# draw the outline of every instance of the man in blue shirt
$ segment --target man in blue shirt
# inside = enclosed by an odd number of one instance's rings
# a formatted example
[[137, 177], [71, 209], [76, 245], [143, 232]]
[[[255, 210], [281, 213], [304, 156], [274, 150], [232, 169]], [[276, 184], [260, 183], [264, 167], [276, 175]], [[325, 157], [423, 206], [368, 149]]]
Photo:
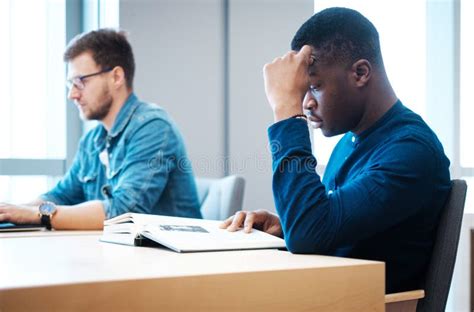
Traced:
[[32, 203], [22, 206], [0, 204], [0, 221], [7, 221], [15, 223], [44, 223], [48, 228], [63, 229], [102, 229], [104, 219], [128, 212], [156, 214], [201, 218], [195, 182], [182, 137], [176, 126], [165, 111], [158, 106], [141, 101], [133, 92], [133, 80], [135, 65], [132, 49], [124, 33], [108, 29], [104, 29], [83, 34], [71, 40], [63, 57], [68, 64], [68, 76], [69, 98], [74, 101], [79, 110], [81, 117], [86, 120], [96, 120], [100, 123], [82, 138], [73, 164], [61, 181], [51, 190]]
[[[356, 11], [344, 8], [330, 8], [317, 13], [301, 26], [292, 42], [292, 51], [264, 66], [265, 91], [276, 121], [268, 130], [273, 160], [273, 193], [278, 216], [265, 211], [241, 212], [225, 221], [222, 226], [234, 231], [244, 224], [244, 231], [250, 231], [253, 226], [275, 235], [283, 236], [290, 251], [297, 253], [312, 253], [386, 261], [386, 293], [415, 289], [420, 287], [431, 253], [439, 215], [450, 189], [449, 162], [437, 137], [419, 116], [404, 106], [396, 96], [389, 82], [384, 68], [377, 31], [370, 21]], [[306, 119], [313, 128], [319, 128], [326, 137], [346, 133], [334, 149], [322, 180], [315, 170], [317, 162], [312, 153]]]

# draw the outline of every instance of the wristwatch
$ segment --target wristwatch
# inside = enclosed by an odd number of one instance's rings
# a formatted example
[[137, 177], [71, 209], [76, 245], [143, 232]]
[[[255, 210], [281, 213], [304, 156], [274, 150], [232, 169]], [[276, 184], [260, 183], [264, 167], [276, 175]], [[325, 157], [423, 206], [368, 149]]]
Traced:
[[51, 221], [52, 216], [56, 213], [57, 209], [55, 203], [47, 201], [44, 202], [39, 205], [39, 215], [41, 220], [41, 224], [45, 226], [49, 230], [53, 229], [52, 228]]

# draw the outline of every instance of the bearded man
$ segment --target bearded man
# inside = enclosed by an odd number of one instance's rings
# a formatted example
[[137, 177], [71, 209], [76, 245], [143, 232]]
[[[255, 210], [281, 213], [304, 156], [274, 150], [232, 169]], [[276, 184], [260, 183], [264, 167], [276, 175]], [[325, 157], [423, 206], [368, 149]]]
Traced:
[[54, 188], [31, 203], [23, 205], [0, 204], [0, 222], [43, 224], [49, 229], [102, 229], [104, 220], [128, 212], [156, 214], [200, 218], [201, 216], [194, 176], [186, 152], [182, 137], [175, 124], [161, 107], [139, 100], [132, 90], [135, 64], [132, 48], [123, 32], [109, 29], [101, 29], [79, 35], [69, 43], [64, 54], [64, 59], [68, 64], [68, 96], [77, 106], [83, 120], [98, 120], [98, 124], [81, 139], [75, 159], [70, 169]]

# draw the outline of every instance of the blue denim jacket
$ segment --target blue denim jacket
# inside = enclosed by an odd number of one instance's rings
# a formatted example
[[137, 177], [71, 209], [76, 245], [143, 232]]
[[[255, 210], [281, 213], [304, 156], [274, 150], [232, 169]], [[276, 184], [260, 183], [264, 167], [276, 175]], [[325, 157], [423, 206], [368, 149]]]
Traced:
[[49, 192], [41, 196], [44, 200], [48, 200], [60, 205], [72, 205], [92, 200], [102, 200], [107, 218], [130, 212], [201, 218], [200, 210], [195, 182], [190, 162], [187, 156], [182, 138], [176, 126], [165, 111], [157, 105], [142, 102], [132, 93], [120, 111], [110, 132], [100, 124], [89, 132], [82, 138], [72, 166], [60, 182]]

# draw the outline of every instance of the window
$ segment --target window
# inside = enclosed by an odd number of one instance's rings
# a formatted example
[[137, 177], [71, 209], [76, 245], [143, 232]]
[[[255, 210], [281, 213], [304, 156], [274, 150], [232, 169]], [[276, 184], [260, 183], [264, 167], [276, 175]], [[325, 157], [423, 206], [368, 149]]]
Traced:
[[62, 55], [65, 45], [65, 6], [63, 1], [49, 1], [24, 0], [20, 1], [0, 1], [0, 41], [7, 44], [0, 49], [0, 67], [5, 74], [0, 75], [0, 92], [3, 102], [0, 108], [0, 158], [34, 158], [39, 159], [50, 158], [65, 159], [65, 105], [66, 101], [64, 84], [65, 76], [65, 66], [62, 60]]
[[66, 1], [60, 0], [0, 0], [0, 39], [3, 44], [0, 50], [0, 67], [3, 73], [0, 77], [0, 93], [2, 97], [0, 108], [0, 201], [11, 202], [27, 202], [53, 187], [59, 178], [63, 175], [73, 159], [83, 129], [76, 108], [66, 100], [66, 66], [63, 61], [62, 56], [67, 42], [80, 32], [105, 27], [118, 27], [119, 13], [119, 0]]
[[468, 184], [468, 189], [465, 210], [474, 211], [474, 146], [472, 139], [474, 132], [474, 123], [472, 120], [474, 116], [474, 97], [471, 90], [473, 83], [472, 74], [474, 70], [474, 60], [472, 56], [474, 55], [474, 20], [471, 18], [474, 13], [474, 4], [472, 1], [462, 0], [460, 4], [460, 67], [460, 107], [459, 112], [460, 122], [460, 126], [455, 124], [455, 126], [460, 127], [459, 131], [460, 139], [459, 145], [460, 153], [459, 161], [460, 173]]
[[[33, 198], [53, 184], [53, 178], [41, 174], [53, 175], [62, 173], [63, 163], [66, 156], [66, 96], [64, 84], [65, 78], [65, 66], [62, 60], [66, 39], [65, 14], [66, 10], [64, 1], [44, 1], [30, 0], [14, 1], [1, 0], [0, 5], [0, 40], [2, 44], [0, 51], [0, 67], [2, 71], [0, 78], [0, 92], [2, 99], [0, 110], [0, 200], [7, 201], [21, 197], [23, 201]], [[38, 169], [29, 174], [40, 174], [37, 176], [17, 176], [24, 168], [34, 166]]]
[[474, 12], [474, 3], [471, 1], [462, 1], [461, 20], [461, 38], [460, 43], [461, 51], [460, 71], [461, 77], [460, 82], [461, 86], [460, 91], [460, 98], [461, 136], [461, 166], [466, 167], [474, 167], [474, 144], [472, 144], [471, 137], [474, 132], [474, 124], [471, 119], [474, 115], [474, 107], [472, 104], [474, 100], [474, 97], [470, 89], [472, 86], [472, 73], [474, 69], [474, 60], [472, 57], [474, 54], [474, 22], [471, 17]]

